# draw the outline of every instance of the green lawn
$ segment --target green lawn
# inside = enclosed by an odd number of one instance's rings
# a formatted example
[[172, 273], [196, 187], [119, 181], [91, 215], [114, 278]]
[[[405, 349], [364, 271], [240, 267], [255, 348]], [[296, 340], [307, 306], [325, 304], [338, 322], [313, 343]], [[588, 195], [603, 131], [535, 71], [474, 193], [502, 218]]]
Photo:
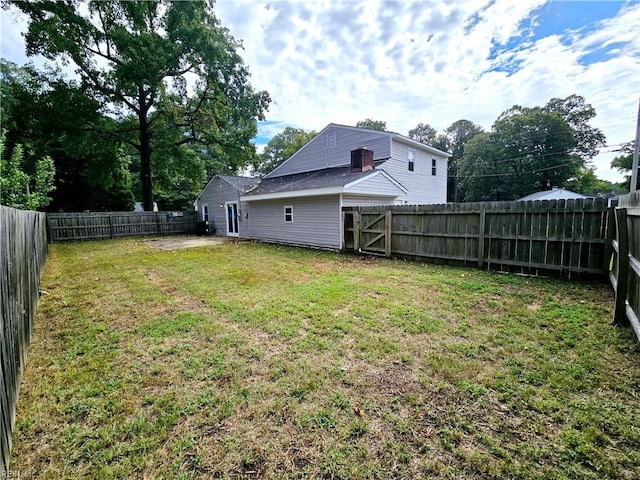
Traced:
[[250, 243], [227, 244], [174, 251], [157, 251], [138, 239], [52, 245], [42, 283], [42, 297], [20, 395], [11, 470], [35, 473], [37, 478], [241, 478], [414, 479], [419, 478], [640, 479], [640, 349], [631, 329], [611, 326], [613, 297], [609, 285], [543, 279]]

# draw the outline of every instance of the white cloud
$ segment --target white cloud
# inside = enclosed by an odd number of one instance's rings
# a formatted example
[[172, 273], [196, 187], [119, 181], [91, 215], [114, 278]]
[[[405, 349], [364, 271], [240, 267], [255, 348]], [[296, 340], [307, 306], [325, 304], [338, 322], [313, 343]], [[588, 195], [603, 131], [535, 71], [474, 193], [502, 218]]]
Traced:
[[[368, 118], [386, 121], [389, 129], [403, 134], [421, 122], [442, 129], [464, 117], [488, 128], [500, 113], [514, 104], [529, 106], [543, 105], [551, 98], [579, 94], [595, 107], [597, 116], [592, 123], [603, 130], [610, 146], [634, 139], [638, 96], [640, 89], [640, 60], [637, 27], [640, 22], [640, 2], [627, 2], [617, 17], [601, 21], [596, 28], [582, 28], [542, 38], [533, 37], [530, 25], [541, 21], [530, 16], [547, 0], [463, 0], [442, 2], [363, 0], [272, 1], [248, 0], [218, 0], [215, 7], [222, 24], [244, 45], [241, 54], [250, 68], [254, 88], [269, 91], [273, 100], [267, 118], [272, 122], [260, 128], [259, 137], [269, 137], [288, 125], [318, 131], [331, 122], [349, 124]], [[0, 14], [2, 56], [18, 63], [25, 62], [23, 43], [20, 34], [25, 25], [14, 25], [3, 10]], [[612, 153], [598, 156], [594, 162], [601, 178], [619, 182], [621, 176], [609, 168]], [[611, 48], [610, 55], [597, 63], [584, 64], [583, 57], [605, 47]]]
[[[630, 2], [616, 18], [601, 22], [596, 30], [582, 29], [563, 36], [549, 36], [534, 41], [529, 30], [519, 30], [522, 20], [528, 18], [545, 0], [515, 1], [510, 0], [441, 2], [328, 1], [310, 2], [293, 1], [263, 2], [246, 0], [240, 3], [223, 1], [215, 6], [222, 22], [236, 38], [243, 38], [243, 56], [253, 73], [254, 87], [269, 91], [274, 100], [267, 117], [301, 128], [319, 130], [330, 122], [353, 124], [366, 117], [386, 121], [389, 129], [403, 133], [423, 121], [441, 130], [458, 119], [467, 118], [488, 128], [500, 113], [514, 104], [529, 106], [543, 105], [551, 98], [579, 94], [595, 107], [597, 116], [593, 123], [604, 131], [610, 145], [633, 139], [639, 86], [637, 26], [640, 22], [640, 4]], [[581, 56], [614, 43], [623, 43], [610, 59], [588, 65], [579, 64]], [[619, 182], [622, 176], [608, 167], [613, 154], [597, 157], [594, 163], [601, 178]], [[491, 57], [494, 47], [514, 39], [522, 40], [516, 48]], [[512, 65], [517, 62], [516, 72], [489, 71], [499, 65]]]

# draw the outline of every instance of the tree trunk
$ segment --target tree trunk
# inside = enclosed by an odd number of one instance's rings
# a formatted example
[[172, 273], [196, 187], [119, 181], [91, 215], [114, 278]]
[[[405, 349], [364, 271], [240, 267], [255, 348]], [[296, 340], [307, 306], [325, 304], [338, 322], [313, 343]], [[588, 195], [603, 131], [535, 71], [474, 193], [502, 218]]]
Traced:
[[151, 164], [151, 134], [149, 130], [149, 125], [147, 119], [147, 107], [145, 103], [143, 94], [141, 92], [140, 97], [140, 109], [138, 115], [139, 119], [140, 155], [141, 171], [140, 171], [143, 200], [143, 207], [145, 211], [154, 211], [152, 171]]

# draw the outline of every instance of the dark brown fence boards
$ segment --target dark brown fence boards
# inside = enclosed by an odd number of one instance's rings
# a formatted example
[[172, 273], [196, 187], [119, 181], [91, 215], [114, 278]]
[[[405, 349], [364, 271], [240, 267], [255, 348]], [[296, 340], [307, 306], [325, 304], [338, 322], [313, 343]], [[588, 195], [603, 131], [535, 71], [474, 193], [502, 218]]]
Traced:
[[610, 278], [616, 293], [614, 316], [614, 321], [620, 324], [630, 324], [640, 340], [640, 207], [640, 192], [635, 192], [619, 199], [618, 206], [615, 210], [616, 216], [616, 233], [613, 242], [613, 266]]
[[24, 366], [39, 295], [40, 276], [46, 259], [47, 246], [46, 237], [46, 214], [19, 210], [0, 206], [0, 345], [0, 366], [2, 382], [0, 388], [0, 472], [8, 471], [11, 444], [11, 433], [15, 419], [15, 409], [22, 370]]
[[608, 262], [603, 259], [610, 250], [611, 228], [611, 209], [607, 207], [606, 199], [588, 199], [533, 202], [504, 202], [411, 206], [345, 207], [345, 248], [365, 253], [423, 258], [427, 260], [448, 263], [472, 263], [481, 267], [530, 273], [555, 271], [557, 273], [570, 275], [574, 273], [605, 274], [608, 270]]
[[102, 213], [52, 213], [47, 215], [49, 238], [50, 242], [82, 240], [105, 239], [133, 236], [160, 235], [195, 233], [195, 212], [181, 212], [177, 214], [173, 212], [106, 212]]

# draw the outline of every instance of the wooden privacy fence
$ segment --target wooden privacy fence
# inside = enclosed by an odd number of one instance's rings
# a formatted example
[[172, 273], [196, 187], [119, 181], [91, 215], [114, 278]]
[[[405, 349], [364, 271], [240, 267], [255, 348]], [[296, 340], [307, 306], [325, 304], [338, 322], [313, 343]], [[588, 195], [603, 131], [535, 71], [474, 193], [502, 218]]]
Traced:
[[196, 227], [196, 212], [92, 212], [90, 213], [53, 213], [47, 214], [47, 225], [50, 242], [90, 240], [97, 239], [110, 239], [120, 237], [195, 233]]
[[616, 232], [613, 241], [613, 266], [610, 276], [611, 283], [616, 293], [615, 302], [614, 321], [619, 324], [631, 324], [640, 341], [640, 206], [640, 190], [629, 195], [620, 198], [618, 205], [615, 210], [616, 226]]
[[422, 259], [439, 263], [460, 264], [472, 264], [478, 267], [534, 274], [553, 273], [561, 275], [586, 274], [606, 275], [609, 270], [614, 225], [612, 211], [604, 198], [527, 202], [498, 202], [438, 205], [360, 207], [343, 207], [344, 249], [364, 253]]
[[21, 210], [0, 206], [0, 335], [0, 371], [2, 380], [0, 384], [0, 474], [8, 471], [11, 445], [11, 433], [15, 420], [15, 410], [20, 382], [21, 373], [24, 366], [39, 295], [40, 276], [45, 263], [47, 250], [46, 231], [46, 214]]

